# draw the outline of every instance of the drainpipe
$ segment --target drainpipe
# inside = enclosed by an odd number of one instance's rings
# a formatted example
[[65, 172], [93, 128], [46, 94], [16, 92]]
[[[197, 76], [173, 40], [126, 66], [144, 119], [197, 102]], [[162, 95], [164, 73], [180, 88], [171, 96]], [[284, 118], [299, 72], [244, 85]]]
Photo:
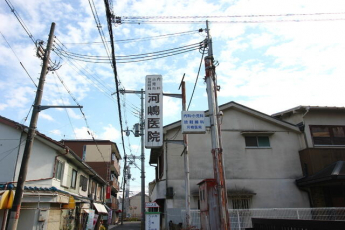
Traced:
[[[306, 111], [302, 116], [302, 121], [304, 126], [305, 126], [305, 122], [304, 119], [308, 112], [309, 112], [310, 108], [311, 107], [307, 107], [306, 110]], [[305, 131], [305, 127], [303, 133], [304, 137], [306, 146], [306, 148], [309, 148], [307, 139]]]

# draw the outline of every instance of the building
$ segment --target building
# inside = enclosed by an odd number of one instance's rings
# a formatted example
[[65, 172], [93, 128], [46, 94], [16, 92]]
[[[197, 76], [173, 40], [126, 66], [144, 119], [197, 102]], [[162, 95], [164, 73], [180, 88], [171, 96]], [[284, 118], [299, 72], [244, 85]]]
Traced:
[[304, 136], [305, 146], [299, 151], [300, 161], [303, 171], [303, 177], [296, 181], [299, 188], [307, 192], [310, 198], [311, 207], [345, 207], [345, 187], [344, 183], [345, 175], [345, 108], [333, 107], [305, 106], [299, 106], [279, 113], [271, 115], [275, 118], [292, 123], [299, 127]]
[[103, 179], [107, 181], [109, 185], [106, 200], [107, 205], [112, 211], [112, 219], [110, 223], [114, 224], [118, 221], [119, 207], [118, 195], [119, 189], [119, 181], [118, 181], [120, 173], [120, 162], [121, 156], [118, 149], [117, 144], [108, 140], [93, 140], [88, 139], [84, 140], [63, 140], [60, 142], [72, 149], [82, 160], [93, 168]]
[[[296, 186], [296, 179], [303, 177], [303, 173], [298, 152], [306, 148], [303, 133], [298, 126], [257, 111], [234, 102], [230, 102], [219, 107], [223, 114], [221, 119], [222, 125], [222, 138], [224, 166], [228, 196], [228, 204], [230, 209], [275, 208], [310, 208], [308, 193]], [[150, 185], [150, 199], [157, 202], [160, 206], [160, 212], [165, 213], [163, 223], [167, 226], [170, 221], [176, 224], [182, 222], [181, 211], [185, 209], [185, 192], [184, 169], [183, 145], [178, 144], [183, 138], [181, 132], [181, 120], [164, 127], [164, 144], [162, 148], [151, 150], [149, 163], [156, 167], [156, 179]], [[191, 209], [199, 209], [199, 188], [198, 183], [206, 179], [214, 177], [210, 134], [207, 130], [206, 134], [198, 134], [188, 135], [191, 202]]]
[[[107, 182], [69, 148], [61, 143], [54, 140], [36, 131], [36, 136], [34, 140], [30, 159], [28, 165], [28, 171], [26, 179], [18, 227], [19, 230], [36, 229], [85, 229], [87, 223], [87, 219], [95, 219], [98, 225], [102, 216], [107, 216], [108, 212], [104, 204], [106, 187]], [[4, 117], [0, 116], [0, 190], [6, 191], [12, 188], [15, 192], [16, 183], [26, 140], [27, 127]], [[8, 209], [4, 209], [0, 211], [0, 224], [2, 224], [6, 219]]]
[[[138, 193], [128, 198], [128, 204], [126, 207], [126, 212], [125, 212], [128, 218], [136, 218], [139, 220], [141, 220], [141, 192]], [[145, 202], [149, 202], [149, 196], [145, 194]]]

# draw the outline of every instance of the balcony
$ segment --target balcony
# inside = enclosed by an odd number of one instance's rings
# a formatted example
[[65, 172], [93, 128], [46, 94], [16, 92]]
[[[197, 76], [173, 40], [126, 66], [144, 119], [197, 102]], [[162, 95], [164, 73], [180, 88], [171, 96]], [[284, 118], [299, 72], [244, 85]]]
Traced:
[[119, 183], [117, 179], [115, 177], [114, 179], [109, 181], [109, 185], [116, 189], [117, 193], [119, 190]]
[[312, 175], [330, 165], [335, 162], [340, 161], [345, 161], [345, 148], [309, 148], [299, 151], [300, 159], [304, 175]]
[[112, 209], [114, 210], [118, 210], [119, 208], [119, 201], [114, 197], [112, 197], [111, 202], [112, 203], [107, 203], [107, 206]]
[[115, 173], [118, 177], [120, 174], [120, 167], [119, 162], [115, 159], [114, 161], [112, 158], [111, 163], [111, 169], [116, 172]]

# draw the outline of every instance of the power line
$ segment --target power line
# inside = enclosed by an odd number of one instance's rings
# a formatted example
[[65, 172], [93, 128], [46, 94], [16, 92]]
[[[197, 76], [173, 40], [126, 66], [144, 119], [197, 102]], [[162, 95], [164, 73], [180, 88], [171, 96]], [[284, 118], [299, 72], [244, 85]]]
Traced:
[[[75, 131], [70, 117], [68, 111], [66, 107], [65, 109], [64, 109], [66, 113], [70, 124], [75, 137], [77, 140], [77, 136]], [[56, 87], [57, 87], [58, 91], [59, 92], [62, 104], [65, 105], [64, 102], [63, 97], [62, 99], [62, 94], [59, 87], [57, 82], [56, 79], [57, 78], [54, 78]]]
[[[107, 41], [106, 41], [104, 33], [102, 29], [101, 23], [98, 16], [97, 10], [96, 8], [93, 0], [89, 0], [89, 4], [93, 15], [96, 23], [97, 27], [98, 30], [103, 44], [107, 54], [107, 55], [110, 60], [110, 53], [109, 49], [107, 45]], [[108, 62], [112, 65], [111, 61]], [[92, 5], [91, 3], [92, 1]]]
[[[284, 19], [270, 20], [241, 20], [235, 21], [237, 20], [227, 21], [209, 21], [210, 23], [215, 24], [245, 24], [266, 23], [274, 23], [295, 22], [312, 22], [333, 21], [344, 21], [345, 19], [345, 18], [326, 18], [324, 19], [292, 19], [288, 20]], [[136, 21], [132, 20], [134, 21], [129, 21], [124, 23], [131, 24], [203, 24], [206, 22], [202, 20], [198, 21], [156, 21], [152, 20], [142, 21]]]
[[[132, 59], [132, 57], [136, 57], [138, 58], [144, 56], [151, 56], [162, 55], [160, 54], [175, 52], [174, 50], [185, 50], [185, 49], [198, 47], [199, 48], [203, 46], [203, 42], [199, 42], [192, 44], [183, 46], [165, 50], [147, 53], [139, 54], [127, 55], [123, 56], [117, 55], [116, 58], [117, 60], [126, 59]], [[89, 55], [79, 54], [71, 52], [58, 48], [57, 49], [62, 53], [64, 53], [69, 55], [72, 56], [88, 59], [101, 60], [109, 60], [109, 58], [105, 56], [101, 56]]]
[[[115, 44], [122, 43], [129, 43], [142, 41], [146, 41], [160, 39], [164, 39], [170, 37], [178, 36], [182, 36], [189, 35], [202, 32], [205, 30], [201, 29], [198, 29], [200, 30], [194, 30], [190, 31], [182, 32], [167, 34], [146, 37], [129, 39], [115, 40], [114, 42]], [[70, 45], [83, 45], [96, 44], [100, 44], [104, 42], [102, 41], [97, 41], [93, 42], [89, 42], [71, 43], [66, 43], [66, 42], [63, 44]], [[105, 41], [109, 43], [111, 42], [109, 41]]]
[[17, 12], [14, 7], [10, 1], [11, 0], [5, 0], [7, 4], [21, 25], [27, 34], [33, 42], [34, 44], [35, 42], [35, 40], [33, 36], [18, 13]]
[[96, 145], [96, 147], [98, 151], [103, 159], [104, 162], [107, 163], [102, 153], [99, 148], [97, 143], [92, 132], [89, 130], [91, 130], [86, 117], [80, 105], [77, 101], [75, 97], [73, 96], [71, 92], [64, 83], [61, 78], [58, 74], [57, 71], [55, 71], [56, 75], [60, 81], [63, 86], [66, 90], [73, 100], [79, 107], [81, 113], [85, 122], [87, 128], [87, 132], [92, 138]]
[[0, 32], [1, 34], [4, 39], [9, 47], [12, 51], [15, 56], [24, 70], [27, 74], [37, 89], [37, 86], [33, 79], [28, 72], [24, 66], [15, 52], [5, 37], [2, 33], [0, 30]]
[[302, 13], [298, 14], [298, 13], [278, 14], [260, 14], [240, 15], [220, 15], [214, 16], [216, 15], [196, 16], [123, 16], [119, 17], [122, 22], [122, 20], [135, 19], [177, 19], [198, 18], [232, 18], [253, 17], [282, 17], [303, 16], [311, 16], [332, 15], [341, 15], [345, 14], [345, 12], [322, 12], [320, 13]]
[[199, 66], [198, 72], [195, 83], [193, 89], [190, 100], [189, 101], [188, 108], [187, 106], [187, 111], [188, 111], [192, 101], [195, 90], [197, 83], [199, 75], [201, 68], [202, 63], [205, 51], [205, 47], [202, 52], [202, 55], [201, 60]]
[[[133, 55], [125, 56], [119, 56], [119, 58], [116, 58], [118, 64], [119, 63], [126, 63], [139, 62], [153, 60], [167, 57], [185, 53], [190, 52], [195, 50], [199, 50], [203, 48], [204, 44], [203, 42], [185, 46], [157, 52], [142, 54]], [[59, 55], [70, 58], [71, 59], [84, 62], [95, 63], [106, 63], [108, 62], [107, 58], [106, 58], [99, 56], [91, 56], [73, 53], [67, 52], [63, 50], [59, 49], [56, 49]]]

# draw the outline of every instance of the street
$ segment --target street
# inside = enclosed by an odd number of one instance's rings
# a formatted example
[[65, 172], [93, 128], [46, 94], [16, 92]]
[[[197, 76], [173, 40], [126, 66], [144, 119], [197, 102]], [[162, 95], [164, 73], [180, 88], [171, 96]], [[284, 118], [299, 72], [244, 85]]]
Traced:
[[124, 222], [123, 225], [119, 224], [119, 225], [112, 226], [108, 229], [111, 230], [140, 230], [141, 224], [141, 222], [140, 221], [137, 221], [133, 222]]

